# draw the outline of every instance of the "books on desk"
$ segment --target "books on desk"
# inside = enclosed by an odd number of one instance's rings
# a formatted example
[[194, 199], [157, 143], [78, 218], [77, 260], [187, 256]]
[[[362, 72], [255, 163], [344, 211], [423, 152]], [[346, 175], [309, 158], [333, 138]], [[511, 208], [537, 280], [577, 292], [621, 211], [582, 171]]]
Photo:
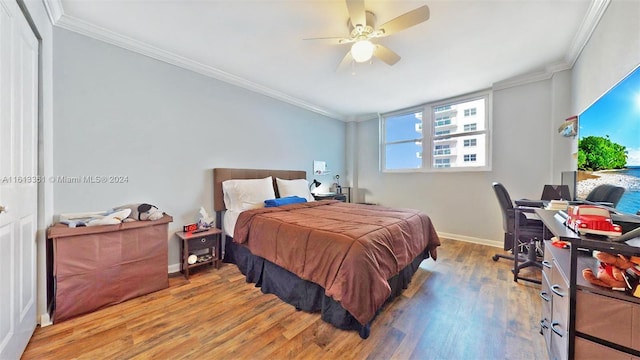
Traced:
[[545, 209], [550, 210], [561, 210], [566, 211], [570, 202], [563, 200], [550, 200], [546, 206]]
[[536, 200], [526, 200], [516, 200], [515, 202], [517, 206], [526, 207], [543, 208], [549, 210], [561, 210], [566, 211], [569, 205], [573, 205], [573, 202], [562, 200], [552, 200], [548, 201]]
[[541, 200], [537, 200], [519, 199], [520, 200], [515, 200], [515, 204], [518, 206], [522, 207], [543, 208], [545, 207], [545, 202]]

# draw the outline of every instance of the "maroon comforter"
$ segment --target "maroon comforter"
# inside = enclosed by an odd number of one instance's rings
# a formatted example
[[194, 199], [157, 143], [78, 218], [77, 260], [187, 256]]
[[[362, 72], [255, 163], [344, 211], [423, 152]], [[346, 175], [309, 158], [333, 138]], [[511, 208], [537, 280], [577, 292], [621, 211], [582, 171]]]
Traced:
[[429, 218], [416, 210], [390, 208], [346, 203], [330, 200], [245, 211], [239, 216], [234, 233], [234, 241], [247, 246], [252, 253], [276, 264], [294, 273], [301, 278], [321, 285], [325, 290], [326, 294], [338, 302], [363, 325], [369, 323], [392, 292], [387, 280], [395, 275], [426, 249], [431, 258], [436, 259], [436, 247], [441, 244]]

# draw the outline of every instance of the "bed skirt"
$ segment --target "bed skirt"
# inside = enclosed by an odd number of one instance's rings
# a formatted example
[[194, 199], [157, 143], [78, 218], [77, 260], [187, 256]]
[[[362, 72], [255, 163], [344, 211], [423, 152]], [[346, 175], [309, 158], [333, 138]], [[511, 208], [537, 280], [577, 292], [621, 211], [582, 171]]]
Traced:
[[[225, 245], [224, 262], [236, 264], [245, 277], [247, 282], [254, 283], [256, 287], [260, 287], [262, 292], [266, 294], [274, 294], [282, 300], [300, 310], [308, 312], [320, 312], [322, 320], [329, 323], [338, 328], [345, 330], [357, 330], [361, 338], [365, 339], [369, 337], [371, 322], [365, 325], [360, 324], [356, 319], [337, 302], [325, 295], [324, 288], [317, 284], [307, 281], [269, 261], [254, 255], [245, 247], [233, 242], [227, 235]], [[402, 293], [408, 286], [414, 274], [423, 260], [429, 258], [429, 251], [425, 249], [408, 265], [396, 275], [388, 280], [391, 290], [391, 294], [383, 306], [377, 313], [381, 311], [384, 306]]]

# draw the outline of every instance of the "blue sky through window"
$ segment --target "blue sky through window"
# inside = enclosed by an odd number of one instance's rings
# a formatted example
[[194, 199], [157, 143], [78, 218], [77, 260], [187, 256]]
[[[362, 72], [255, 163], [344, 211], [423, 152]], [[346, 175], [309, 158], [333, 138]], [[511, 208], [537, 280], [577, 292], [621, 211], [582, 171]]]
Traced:
[[[415, 130], [422, 122], [422, 112], [415, 112], [417, 113], [403, 114], [386, 118], [385, 125], [385, 143], [411, 140], [422, 139], [422, 133]], [[385, 153], [386, 165], [386, 169], [415, 169], [421, 167], [422, 160], [420, 155], [422, 154], [422, 147], [421, 142], [411, 141], [409, 142], [394, 144], [387, 144]]]

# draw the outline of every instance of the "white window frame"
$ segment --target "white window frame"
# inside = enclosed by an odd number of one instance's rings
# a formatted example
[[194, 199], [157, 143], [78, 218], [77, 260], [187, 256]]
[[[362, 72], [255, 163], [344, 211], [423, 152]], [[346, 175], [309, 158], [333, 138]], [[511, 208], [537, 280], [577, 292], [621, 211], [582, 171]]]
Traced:
[[477, 129], [477, 123], [472, 123], [468, 124], [465, 124], [464, 126], [464, 130], [465, 132], [476, 131]]
[[472, 147], [476, 147], [477, 145], [477, 139], [473, 138], [475, 139], [465, 139], [463, 142], [463, 147], [468, 147], [466, 148]]
[[[383, 114], [379, 114], [380, 143], [379, 148], [379, 167], [381, 172], [393, 173], [412, 172], [474, 172], [491, 171], [492, 167], [492, 93], [490, 89], [439, 101], [401, 110]], [[442, 108], [454, 103], [462, 103], [479, 99], [484, 97], [485, 103], [485, 110], [484, 119], [479, 118], [475, 121], [480, 125], [484, 120], [485, 126], [485, 130], [479, 130], [441, 135], [448, 137], [459, 137], [473, 135], [485, 135], [484, 148], [476, 151], [484, 151], [485, 157], [485, 166], [473, 166], [437, 167], [434, 161], [434, 141], [439, 135], [433, 134], [435, 118], [434, 111], [437, 108]], [[422, 111], [422, 165], [420, 168], [402, 169], [386, 169], [386, 161], [385, 157], [386, 149], [385, 118], [390, 117]], [[459, 156], [464, 156], [464, 154], [459, 154]], [[468, 162], [471, 164], [475, 162]]]

